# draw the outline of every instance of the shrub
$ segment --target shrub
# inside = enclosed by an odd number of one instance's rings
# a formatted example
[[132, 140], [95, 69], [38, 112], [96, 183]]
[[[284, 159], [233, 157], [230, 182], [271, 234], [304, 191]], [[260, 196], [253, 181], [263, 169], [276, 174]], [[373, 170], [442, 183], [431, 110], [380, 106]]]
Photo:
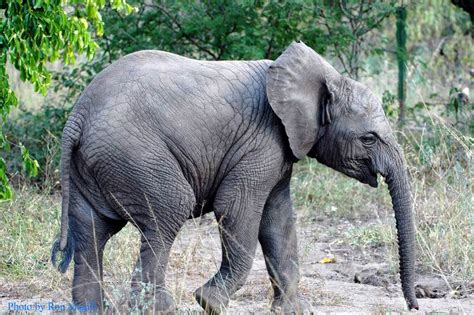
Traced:
[[[11, 145], [11, 152], [2, 152], [5, 158], [8, 163], [7, 167], [14, 184], [20, 181], [30, 181], [41, 186], [49, 184], [55, 184], [59, 178], [60, 141], [63, 128], [72, 106], [58, 107], [47, 104], [35, 111], [30, 111], [22, 109], [12, 117], [6, 127], [5, 133], [7, 140]], [[19, 157], [21, 157], [20, 151], [22, 146], [28, 149], [30, 155], [39, 162], [39, 170], [37, 176], [32, 179], [27, 179], [25, 175], [23, 163]]]

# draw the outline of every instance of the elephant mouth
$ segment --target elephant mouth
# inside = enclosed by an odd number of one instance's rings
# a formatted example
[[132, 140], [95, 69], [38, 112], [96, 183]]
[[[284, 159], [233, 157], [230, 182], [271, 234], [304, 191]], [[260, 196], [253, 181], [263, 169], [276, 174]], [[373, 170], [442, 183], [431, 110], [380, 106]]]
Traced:
[[354, 177], [364, 184], [368, 184], [370, 186], [374, 188], [377, 188], [378, 186], [378, 180], [377, 173], [374, 172], [368, 169], [367, 169], [362, 172], [358, 174], [360, 176], [352, 176]]
[[370, 185], [372, 187], [377, 188], [378, 186], [378, 173], [374, 164], [369, 161], [369, 163], [365, 163], [364, 173], [366, 180], [366, 184]]
[[377, 188], [378, 186], [378, 182], [377, 173], [370, 172], [370, 176], [367, 176], [367, 180], [366, 184], [368, 184], [372, 187]]
[[378, 181], [377, 172], [373, 170], [369, 163], [367, 163], [367, 160], [359, 160], [355, 167], [343, 171], [343, 173], [358, 180], [363, 184], [367, 184], [372, 187], [377, 188], [378, 186]]
[[338, 165], [336, 167], [334, 163], [326, 163], [328, 162], [317, 157], [318, 161], [323, 164], [341, 172], [346, 175], [355, 179], [364, 184], [367, 184], [372, 187], [377, 188], [378, 186], [378, 172], [374, 170], [372, 165], [369, 160], [365, 159], [354, 160], [350, 160], [350, 162], [344, 162]]

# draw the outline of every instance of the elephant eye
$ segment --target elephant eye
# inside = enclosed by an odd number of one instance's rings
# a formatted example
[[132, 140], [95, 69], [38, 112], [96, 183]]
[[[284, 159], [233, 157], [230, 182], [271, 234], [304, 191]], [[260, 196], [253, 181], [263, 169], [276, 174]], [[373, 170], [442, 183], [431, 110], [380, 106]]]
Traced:
[[361, 142], [365, 145], [372, 145], [376, 143], [377, 138], [373, 133], [369, 133], [360, 137]]

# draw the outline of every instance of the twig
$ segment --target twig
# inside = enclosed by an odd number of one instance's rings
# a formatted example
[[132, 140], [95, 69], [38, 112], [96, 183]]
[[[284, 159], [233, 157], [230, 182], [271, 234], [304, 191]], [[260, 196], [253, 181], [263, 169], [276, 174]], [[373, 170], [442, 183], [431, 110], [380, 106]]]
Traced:
[[147, 6], [155, 8], [159, 10], [171, 19], [172, 22], [177, 26], [181, 33], [184, 38], [185, 38], [199, 49], [204, 52], [210, 55], [214, 60], [218, 60], [218, 55], [215, 54], [215, 53], [199, 44], [196, 40], [187, 34], [182, 26], [173, 15], [169, 13], [169, 12], [159, 5], [147, 4]]

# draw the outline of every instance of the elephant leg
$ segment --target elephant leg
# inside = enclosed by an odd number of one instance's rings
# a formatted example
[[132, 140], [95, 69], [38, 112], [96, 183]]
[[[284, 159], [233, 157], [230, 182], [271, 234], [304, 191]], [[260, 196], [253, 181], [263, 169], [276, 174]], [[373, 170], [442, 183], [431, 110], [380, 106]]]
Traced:
[[244, 180], [237, 175], [228, 179], [224, 180], [220, 187], [214, 203], [214, 210], [219, 224], [222, 252], [222, 259], [219, 271], [203, 286], [195, 291], [194, 295], [199, 304], [209, 313], [218, 314], [224, 311], [228, 304], [230, 298], [244, 283], [251, 269], [258, 240], [258, 229], [266, 197], [269, 193], [258, 189], [259, 183]]
[[[150, 183], [139, 188], [146, 194], [142, 199], [146, 202], [141, 206], [134, 205], [132, 210], [134, 223], [141, 233], [141, 241], [140, 254], [132, 278], [131, 308], [150, 311], [154, 313], [166, 314], [175, 313], [175, 304], [171, 294], [166, 288], [165, 275], [171, 248], [176, 236], [194, 209], [195, 203], [194, 193], [185, 178], [176, 170], [175, 177], [171, 178], [162, 173], [155, 173], [153, 177], [143, 179], [142, 183]], [[149, 191], [159, 189], [153, 196]], [[172, 169], [171, 164], [166, 172]], [[167, 183], [163, 184], [165, 178]]]
[[72, 291], [72, 298], [75, 305], [86, 305], [97, 308], [101, 313], [103, 309], [104, 296], [101, 284], [103, 277], [103, 251], [107, 241], [125, 226], [126, 221], [109, 220], [97, 214], [92, 205], [72, 185], [71, 190], [69, 220], [69, 225], [74, 241], [75, 252], [74, 253], [74, 273]]
[[272, 191], [265, 206], [259, 233], [259, 239], [265, 259], [270, 278], [274, 292], [274, 300], [272, 304], [272, 311], [279, 313], [290, 314], [298, 314], [310, 310], [310, 305], [298, 292], [299, 272], [298, 268], [297, 243], [296, 231], [295, 226], [296, 216], [292, 208], [289, 184], [290, 176], [277, 185]]
[[[175, 304], [170, 292], [166, 289], [165, 276], [169, 255], [174, 238], [177, 234], [178, 230], [174, 231], [161, 231], [152, 230], [143, 232], [141, 243], [140, 254], [134, 272], [132, 279], [132, 290], [131, 303], [133, 308], [144, 310], [148, 308], [154, 313], [167, 314], [171, 314], [175, 312]], [[163, 233], [167, 235], [166, 237], [158, 236]]]

